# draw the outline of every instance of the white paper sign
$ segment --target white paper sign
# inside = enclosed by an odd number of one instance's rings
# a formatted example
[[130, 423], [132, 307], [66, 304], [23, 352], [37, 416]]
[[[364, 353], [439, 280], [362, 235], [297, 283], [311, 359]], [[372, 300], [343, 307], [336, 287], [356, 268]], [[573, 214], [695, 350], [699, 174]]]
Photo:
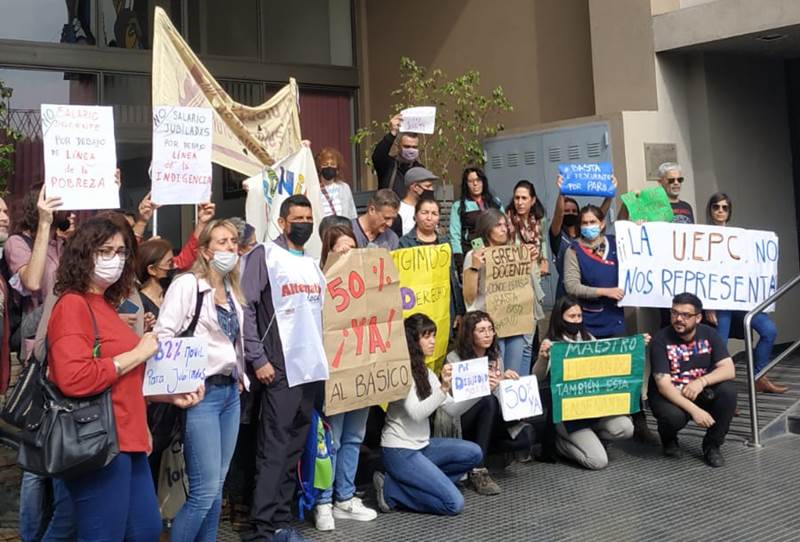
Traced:
[[625, 295], [620, 306], [670, 307], [674, 296], [680, 293], [689, 292], [699, 297], [705, 309], [749, 311], [777, 290], [777, 266], [779, 255], [778, 237], [772, 232], [725, 227], [656, 222], [637, 224], [625, 221], [615, 222], [618, 265], [618, 283]]
[[455, 402], [459, 402], [489, 395], [491, 392], [489, 384], [488, 363], [488, 357], [483, 357], [464, 361], [452, 363], [452, 395]]
[[158, 353], [147, 361], [142, 389], [145, 396], [154, 395], [170, 395], [195, 391], [204, 382], [206, 377], [205, 372], [208, 364], [207, 351], [207, 340], [195, 337], [182, 337], [160, 340]]
[[41, 104], [41, 111], [45, 166], [45, 192], [47, 197], [62, 197], [61, 210], [80, 210], [111, 209], [119, 207], [119, 188], [115, 182], [116, 166], [116, 150], [114, 132], [113, 112], [112, 107]]
[[153, 106], [152, 164], [151, 168], [152, 190], [151, 200], [158, 205], [177, 204], [193, 204], [209, 202], [211, 198], [212, 176], [212, 147], [213, 113], [211, 109], [205, 108], [169, 106]]
[[433, 134], [435, 126], [436, 107], [432, 106], [423, 106], [405, 109], [401, 111], [402, 119], [399, 130], [402, 132], [408, 132], [424, 134]]
[[543, 414], [543, 409], [539, 393], [538, 383], [535, 375], [531, 375], [521, 377], [517, 380], [502, 380], [497, 388], [504, 421], [513, 421], [537, 416]]

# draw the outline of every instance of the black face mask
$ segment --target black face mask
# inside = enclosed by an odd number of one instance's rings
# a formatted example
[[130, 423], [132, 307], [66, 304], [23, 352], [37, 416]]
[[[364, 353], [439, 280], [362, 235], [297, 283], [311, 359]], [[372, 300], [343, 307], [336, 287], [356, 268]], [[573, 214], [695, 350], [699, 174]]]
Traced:
[[313, 231], [313, 223], [309, 222], [303, 222], [301, 223], [291, 223], [289, 226], [289, 232], [286, 234], [288, 239], [294, 244], [298, 246], [303, 246], [309, 239]]
[[582, 324], [569, 322], [564, 321], [563, 324], [564, 330], [567, 334], [571, 336], [575, 336], [579, 334], [582, 328]]
[[423, 190], [419, 196], [421, 200], [434, 200], [435, 198], [435, 191], [433, 190]]
[[334, 167], [323, 167], [320, 171], [323, 178], [329, 181], [335, 179], [338, 173], [338, 169]]
[[62, 232], [66, 232], [70, 227], [70, 221], [68, 216], [65, 217], [59, 220], [55, 221], [55, 225], [58, 230]]
[[159, 284], [165, 293], [170, 285], [176, 274], [177, 270], [173, 268], [168, 271], [167, 272], [166, 276], [158, 279]]
[[563, 217], [563, 224], [568, 227], [574, 227], [578, 226], [579, 222], [579, 215], [565, 214]]

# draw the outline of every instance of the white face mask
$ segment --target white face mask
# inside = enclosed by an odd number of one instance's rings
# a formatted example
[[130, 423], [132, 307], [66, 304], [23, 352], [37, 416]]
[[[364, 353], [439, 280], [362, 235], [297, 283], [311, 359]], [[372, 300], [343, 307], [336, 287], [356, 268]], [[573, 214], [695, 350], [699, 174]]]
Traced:
[[236, 253], [224, 251], [216, 251], [209, 263], [210, 267], [212, 268], [222, 275], [226, 275], [234, 269], [238, 260], [238, 256]]
[[96, 283], [102, 287], [108, 288], [119, 280], [123, 271], [125, 262], [119, 254], [108, 260], [95, 256], [95, 265], [93, 274], [93, 278]]

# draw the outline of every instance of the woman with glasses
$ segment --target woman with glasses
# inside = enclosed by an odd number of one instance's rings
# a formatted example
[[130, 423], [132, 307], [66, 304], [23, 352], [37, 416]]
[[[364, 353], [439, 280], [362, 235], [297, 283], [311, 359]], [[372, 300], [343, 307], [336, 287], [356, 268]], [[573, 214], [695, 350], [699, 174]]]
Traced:
[[[463, 439], [473, 442], [481, 448], [483, 461], [468, 473], [469, 483], [477, 493], [483, 495], [495, 495], [500, 493], [501, 489], [491, 477], [484, 464], [490, 450], [498, 452], [507, 452], [518, 450], [529, 452], [533, 444], [534, 432], [532, 427], [525, 423], [504, 421], [501, 406], [497, 397], [493, 394], [481, 398], [460, 416], [460, 424]], [[450, 364], [482, 357], [488, 358], [490, 390], [494, 393], [500, 382], [505, 379], [519, 379], [518, 373], [504, 367], [492, 319], [486, 312], [478, 310], [466, 314], [459, 329], [454, 350], [447, 355], [445, 363]]]
[[211, 220], [198, 238], [198, 256], [189, 273], [176, 277], [165, 296], [155, 330], [160, 339], [174, 338], [187, 331], [196, 314], [199, 314], [194, 331], [194, 337], [206, 340], [208, 357], [205, 373], [204, 399], [186, 411], [184, 435], [184, 453], [189, 484], [187, 500], [174, 519], [171, 532], [171, 541], [215, 541], [221, 509], [223, 484], [235, 449], [240, 421], [240, 390], [249, 384], [244, 369], [244, 359], [242, 295], [239, 287], [238, 258], [238, 233], [234, 225], [225, 220]]
[[580, 236], [572, 244], [565, 254], [564, 269], [564, 285], [567, 293], [579, 299], [583, 315], [583, 325], [595, 338], [606, 338], [624, 335], [624, 316], [623, 309], [617, 305], [624, 295], [623, 291], [618, 287], [618, 266], [615, 237], [605, 234], [605, 215], [601, 209], [591, 204], [583, 207], [580, 212]]
[[[161, 527], [158, 505], [147, 460], [151, 447], [146, 418], [146, 404], [142, 392], [144, 362], [157, 352], [158, 344], [154, 334], [146, 333], [141, 338], [118, 316], [116, 307], [128, 294], [133, 284], [132, 235], [127, 235], [118, 224], [106, 217], [98, 216], [80, 226], [66, 245], [56, 274], [55, 293], [59, 296], [50, 318], [47, 333], [50, 377], [63, 394], [70, 397], [84, 397], [98, 394], [110, 388], [120, 453], [105, 467], [65, 482], [74, 506], [78, 540], [122, 540], [150, 542], [158, 539]], [[170, 401], [181, 406], [192, 406], [202, 397], [199, 392], [169, 397], [153, 397], [149, 399]]]
[[503, 207], [499, 199], [494, 196], [490, 191], [488, 178], [480, 168], [474, 167], [467, 167], [462, 173], [461, 195], [459, 200], [453, 203], [450, 214], [449, 231], [453, 256], [459, 273], [462, 268], [465, 255], [471, 248], [471, 241], [478, 237], [477, 230], [477, 224], [482, 212], [488, 209], [497, 209], [503, 212]]
[[[752, 319], [752, 325], [760, 337], [754, 351], [755, 374], [759, 373], [769, 362], [777, 335], [776, 325], [767, 313], [761, 312]], [[711, 324], [716, 324], [718, 333], [726, 345], [730, 336], [732, 325], [738, 330], [742, 326], [746, 311], [715, 310], [706, 310], [706, 317]], [[732, 200], [727, 194], [718, 192], [712, 195], [708, 202], [706, 210], [708, 222], [715, 226], [727, 226], [732, 217]], [[756, 381], [756, 391], [764, 393], [784, 394], [789, 390], [789, 386], [779, 384], [770, 380], [765, 375]]]

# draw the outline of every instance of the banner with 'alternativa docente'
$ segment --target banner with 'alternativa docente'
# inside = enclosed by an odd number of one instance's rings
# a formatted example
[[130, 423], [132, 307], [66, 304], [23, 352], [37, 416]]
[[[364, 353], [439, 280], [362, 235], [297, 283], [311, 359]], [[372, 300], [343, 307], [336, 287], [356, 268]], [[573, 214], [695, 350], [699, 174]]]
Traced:
[[301, 134], [298, 109], [298, 89], [294, 78], [266, 102], [256, 107], [249, 107], [234, 101], [213, 77], [186, 43], [172, 24], [163, 9], [156, 7], [154, 18], [153, 60], [152, 69], [152, 106], [167, 105], [210, 108], [214, 110], [212, 160], [217, 164], [249, 176], [257, 175], [262, 168], [297, 151], [301, 144]]

